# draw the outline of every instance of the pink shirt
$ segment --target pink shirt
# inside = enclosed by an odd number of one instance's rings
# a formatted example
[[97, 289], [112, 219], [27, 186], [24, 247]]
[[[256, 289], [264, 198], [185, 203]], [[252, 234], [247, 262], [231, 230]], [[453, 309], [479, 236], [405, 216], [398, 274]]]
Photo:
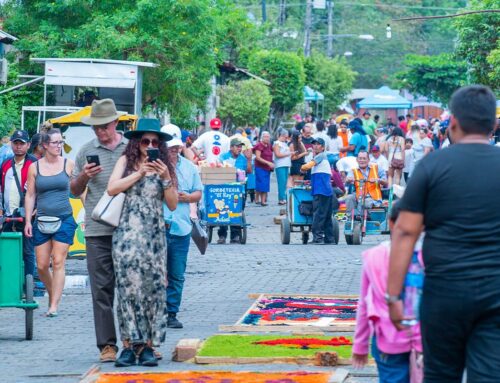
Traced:
[[387, 286], [389, 264], [390, 242], [386, 241], [362, 253], [363, 263], [360, 298], [359, 299], [353, 349], [353, 353], [364, 355], [368, 354], [370, 338], [374, 334], [377, 339], [377, 347], [381, 352], [389, 354], [397, 354], [409, 352], [413, 349], [421, 352], [422, 348], [419, 324], [413, 326], [404, 331], [398, 331], [390, 321], [388, 307], [384, 298]]

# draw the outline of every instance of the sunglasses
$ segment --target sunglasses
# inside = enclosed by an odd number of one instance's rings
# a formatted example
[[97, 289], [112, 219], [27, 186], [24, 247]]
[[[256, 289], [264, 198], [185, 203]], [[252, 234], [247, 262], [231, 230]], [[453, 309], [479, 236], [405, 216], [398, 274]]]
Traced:
[[160, 147], [159, 146], [160, 141], [158, 139], [154, 139], [150, 140], [149, 138], [142, 138], [140, 142], [141, 145], [144, 146], [148, 146], [151, 144], [152, 147], [156, 148]]

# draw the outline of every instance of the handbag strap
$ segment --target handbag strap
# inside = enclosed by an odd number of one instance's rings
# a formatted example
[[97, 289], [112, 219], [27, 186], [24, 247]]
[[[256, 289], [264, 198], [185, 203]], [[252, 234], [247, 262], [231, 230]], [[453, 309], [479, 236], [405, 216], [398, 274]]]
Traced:
[[[398, 147], [401, 148], [401, 146], [399, 142], [399, 136], [398, 139], [397, 145], [393, 152], [393, 157], [392, 155], [391, 161], [391, 163], [394, 158], [396, 151]], [[393, 136], [393, 140], [394, 142], [394, 138]]]

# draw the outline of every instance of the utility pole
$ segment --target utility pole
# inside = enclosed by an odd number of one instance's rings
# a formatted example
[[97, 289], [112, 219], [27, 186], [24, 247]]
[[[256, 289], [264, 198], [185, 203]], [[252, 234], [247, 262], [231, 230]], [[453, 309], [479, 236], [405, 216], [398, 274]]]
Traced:
[[312, 10], [313, 0], [307, 0], [306, 3], [305, 27], [304, 40], [304, 55], [305, 57], [309, 57], [311, 53], [311, 40], [312, 18]]
[[334, 4], [333, 0], [328, 0], [327, 2], [328, 14], [328, 25], [327, 46], [327, 57], [330, 58], [333, 56], [333, 10]]
[[278, 23], [281, 27], [282, 26], [285, 24], [286, 18], [286, 0], [280, 0], [279, 11], [279, 16]]
[[262, 0], [261, 2], [262, 10], [262, 22], [265, 23], [267, 19], [266, 8], [266, 0]]

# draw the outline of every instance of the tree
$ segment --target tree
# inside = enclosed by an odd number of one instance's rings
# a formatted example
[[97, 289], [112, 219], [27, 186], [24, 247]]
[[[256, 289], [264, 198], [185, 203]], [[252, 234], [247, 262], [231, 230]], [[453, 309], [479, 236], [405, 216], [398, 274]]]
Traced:
[[488, 57], [488, 63], [492, 66], [493, 70], [489, 73], [490, 83], [493, 89], [497, 94], [498, 97], [500, 97], [500, 41], [499, 41], [497, 49], [493, 50]]
[[325, 56], [321, 54], [315, 54], [305, 60], [304, 66], [306, 75], [306, 83], [312, 88], [321, 92], [325, 97], [325, 113], [332, 113], [338, 109], [338, 106], [344, 102], [351, 91], [357, 74], [352, 69], [347, 63], [345, 59], [337, 57], [333, 59], [329, 59]]
[[258, 80], [252, 79], [251, 80], [237, 81], [228, 84], [219, 88], [220, 104], [218, 111], [219, 115], [225, 120], [238, 126], [261, 125], [265, 123], [268, 117], [272, 98], [267, 86]]
[[303, 88], [305, 84], [305, 75], [302, 61], [296, 54], [276, 51], [257, 51], [250, 56], [248, 64], [249, 70], [253, 73], [262, 77], [271, 82], [270, 91], [272, 98], [270, 118], [269, 126], [271, 131], [274, 131], [281, 121], [284, 114], [296, 106], [299, 102], [303, 100]]
[[203, 109], [211, 89], [209, 79], [218, 73], [217, 64], [230, 57], [238, 54], [238, 45], [252, 36], [253, 25], [246, 20], [245, 13], [226, 0], [114, 0], [98, 1], [10, 0], [4, 7], [5, 29], [20, 38], [16, 45], [22, 59], [20, 65], [24, 73], [41, 72], [42, 68], [29, 62], [29, 57], [78, 57], [149, 61], [159, 64], [158, 68], [145, 70], [144, 81], [144, 105], [154, 105], [161, 109], [166, 109], [177, 121], [192, 117], [197, 108]]
[[[494, 64], [499, 62], [495, 58], [499, 54], [494, 51], [498, 49], [500, 24], [500, 15], [497, 13], [485, 13], [465, 16], [455, 18], [455, 26], [457, 29], [459, 38], [455, 53], [457, 58], [467, 62], [469, 69], [469, 82], [489, 85], [499, 93], [500, 88], [500, 82], [494, 72], [498, 72], [498, 68]], [[500, 0], [470, 0], [470, 10], [492, 9], [496, 9], [500, 8]]]
[[449, 54], [440, 54], [442, 55], [430, 56], [407, 55], [405, 59], [406, 71], [398, 73], [397, 77], [402, 83], [398, 85], [407, 89], [411, 92], [424, 96], [432, 100], [446, 105], [454, 91], [461, 86], [466, 84], [466, 78], [467, 66], [464, 61], [456, 61], [453, 55]]

